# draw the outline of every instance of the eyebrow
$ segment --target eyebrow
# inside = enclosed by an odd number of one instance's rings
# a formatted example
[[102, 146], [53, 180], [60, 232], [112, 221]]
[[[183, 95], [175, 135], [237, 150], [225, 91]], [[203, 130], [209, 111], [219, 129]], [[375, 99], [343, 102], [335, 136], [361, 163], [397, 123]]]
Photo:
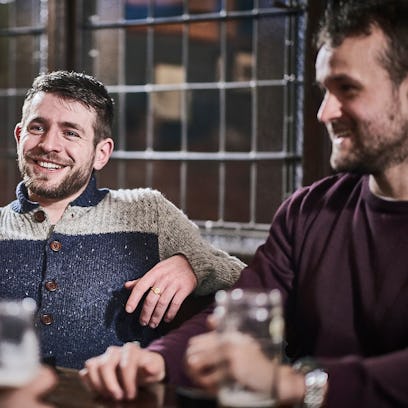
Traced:
[[346, 74], [333, 74], [335, 75], [330, 75], [327, 77], [325, 79], [323, 83], [317, 80], [316, 81], [317, 84], [322, 84], [322, 85], [327, 82], [331, 82], [348, 81], [358, 84], [360, 82], [359, 81]]

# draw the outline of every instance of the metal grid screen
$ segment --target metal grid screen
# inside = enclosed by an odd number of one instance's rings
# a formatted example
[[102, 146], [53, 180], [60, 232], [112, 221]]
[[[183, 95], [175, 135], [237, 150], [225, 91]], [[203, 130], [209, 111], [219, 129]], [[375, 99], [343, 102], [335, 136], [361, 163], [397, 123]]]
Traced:
[[205, 234], [218, 245], [234, 253], [251, 254], [264, 238], [274, 212], [282, 199], [301, 184], [301, 148], [302, 58], [305, 21], [305, 6], [303, 2], [285, 1], [130, 1], [116, 2], [101, 0], [83, 2], [84, 33], [82, 39], [81, 68], [92, 73], [106, 83], [116, 102], [117, 114], [116, 147], [112, 162], [102, 174], [102, 183], [117, 187], [147, 186], [159, 189], [202, 227]]
[[[204, 234], [217, 245], [233, 253], [251, 255], [266, 236], [273, 214], [284, 198], [301, 184], [304, 37], [306, 28], [306, 1], [240, 0], [77, 0], [68, 25], [73, 30], [67, 34], [74, 38], [74, 69], [94, 75], [105, 83], [115, 100], [116, 114], [115, 130], [115, 151], [111, 161], [99, 176], [99, 185], [117, 188], [152, 187], [160, 190], [202, 228]], [[0, 3], [0, 50], [9, 57], [0, 64], [0, 103], [6, 128], [1, 132], [0, 147], [3, 171], [0, 180], [5, 191], [4, 200], [12, 199], [15, 185], [19, 178], [15, 163], [15, 146], [12, 136], [13, 127], [18, 120], [23, 96], [33, 77], [47, 68], [47, 50], [68, 47], [49, 34], [48, 15], [52, 10], [64, 7], [64, 2], [40, 0], [8, 0]]]

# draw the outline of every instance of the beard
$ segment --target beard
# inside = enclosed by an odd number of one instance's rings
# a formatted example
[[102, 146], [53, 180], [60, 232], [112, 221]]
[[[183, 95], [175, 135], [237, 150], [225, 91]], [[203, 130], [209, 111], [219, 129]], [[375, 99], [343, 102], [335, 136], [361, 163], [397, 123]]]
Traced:
[[[73, 195], [82, 189], [86, 185], [87, 185], [93, 171], [93, 161], [95, 154], [90, 160], [88, 166], [83, 166], [66, 175], [58, 185], [51, 185], [46, 182], [50, 179], [47, 175], [36, 175], [28, 164], [23, 152], [19, 149], [18, 156], [18, 166], [24, 183], [29, 191], [39, 197], [47, 199], [64, 199]], [[32, 150], [27, 152], [27, 157], [35, 157], [36, 160], [45, 159], [52, 161], [60, 162], [55, 155], [51, 154], [37, 153]]]
[[403, 118], [401, 114], [394, 116], [387, 116], [388, 122], [361, 122], [354, 127], [353, 132], [353, 142], [352, 148], [344, 152], [334, 146], [333, 147], [330, 163], [333, 169], [340, 172], [344, 171], [362, 174], [370, 174], [375, 175], [383, 173], [386, 169], [404, 162], [408, 156], [408, 119]]

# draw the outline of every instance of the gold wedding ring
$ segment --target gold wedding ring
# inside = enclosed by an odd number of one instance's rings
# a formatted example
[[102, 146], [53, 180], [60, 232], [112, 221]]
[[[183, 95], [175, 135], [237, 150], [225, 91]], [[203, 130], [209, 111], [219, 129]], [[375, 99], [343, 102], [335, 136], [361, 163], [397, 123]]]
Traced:
[[154, 293], [159, 296], [161, 295], [161, 291], [160, 288], [156, 287], [151, 287], [150, 290]]

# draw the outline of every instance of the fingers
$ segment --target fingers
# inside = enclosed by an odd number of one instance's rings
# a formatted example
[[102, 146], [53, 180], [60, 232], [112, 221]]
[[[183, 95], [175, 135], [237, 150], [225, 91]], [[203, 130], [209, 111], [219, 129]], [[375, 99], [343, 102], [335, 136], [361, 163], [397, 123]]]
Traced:
[[260, 343], [252, 337], [246, 334], [238, 332], [231, 332], [221, 335], [222, 340], [220, 346], [220, 352], [224, 355], [225, 361], [225, 368], [229, 377], [241, 384], [255, 390], [271, 393], [273, 384], [274, 374], [274, 368], [277, 361], [270, 358], [263, 351]]
[[140, 354], [135, 351], [135, 347], [139, 347], [131, 343], [126, 343], [122, 348], [121, 353], [120, 364], [120, 376], [123, 387], [125, 391], [125, 399], [132, 399], [136, 397], [137, 393], [137, 368], [139, 365]]
[[207, 325], [210, 330], [214, 330], [218, 327], [219, 323], [219, 318], [218, 316], [214, 314], [210, 314], [207, 319]]
[[[186, 297], [190, 294], [187, 290], [180, 289], [180, 290], [176, 292], [165, 315], [164, 321], [169, 322], [170, 322], [174, 319]], [[153, 316], [154, 318], [157, 316]]]
[[190, 341], [186, 353], [186, 369], [191, 379], [198, 385], [214, 393], [218, 389], [219, 385], [226, 375], [224, 356], [220, 349], [220, 342], [218, 334], [213, 332], [193, 337]]
[[90, 359], [85, 362], [85, 368], [79, 372], [81, 378], [85, 384], [90, 390], [107, 398], [112, 398], [118, 400], [124, 399], [124, 390], [119, 382], [119, 378], [117, 372], [121, 357], [120, 347], [115, 347], [113, 346], [108, 348], [104, 354]]
[[132, 290], [130, 295], [127, 301], [125, 308], [128, 313], [134, 312], [142, 297], [150, 288], [152, 284], [148, 278], [148, 272], [143, 278], [132, 281], [125, 282], [125, 287]]
[[[157, 286], [152, 287], [141, 278], [133, 288], [126, 307], [126, 311], [132, 310], [133, 312], [137, 304], [133, 305], [135, 301], [139, 302], [141, 298], [140, 294], [147, 292], [140, 315], [140, 323], [144, 326], [148, 325], [153, 328], [157, 327], [166, 312], [167, 308], [171, 305], [173, 309], [179, 310], [180, 304], [176, 309], [176, 304], [173, 305], [173, 296], [178, 289], [170, 285], [163, 279], [161, 285], [161, 289]], [[133, 306], [129, 307], [129, 303]]]
[[142, 349], [138, 346], [132, 343], [127, 343], [121, 347], [113, 346], [108, 348], [104, 354], [87, 360], [85, 364], [85, 368], [80, 371], [80, 376], [83, 382], [88, 389], [107, 398], [118, 400], [133, 399], [137, 396], [137, 386], [161, 381], [165, 375], [165, 365], [163, 357], [157, 353]]
[[138, 368], [138, 383], [141, 385], [146, 385], [161, 382], [165, 377], [165, 365], [164, 358], [160, 354], [156, 352], [152, 352], [144, 349], [142, 354], [140, 356]]
[[137, 280], [126, 282], [125, 287], [132, 290], [126, 305], [126, 312], [131, 313], [134, 311], [145, 293], [146, 295], [140, 317], [140, 323], [155, 328], [161, 321], [164, 318], [166, 322], [170, 322], [176, 315], [185, 299], [197, 287], [197, 280], [190, 265], [187, 260], [183, 255], [175, 255], [157, 264], [141, 278]]
[[215, 394], [218, 390], [221, 383], [226, 379], [226, 374], [225, 370], [222, 365], [218, 365], [220, 366], [208, 367], [199, 371], [188, 371], [189, 376], [196, 385], [204, 389], [210, 393]]
[[170, 285], [168, 286], [164, 286], [168, 283], [163, 282], [161, 287], [155, 286], [153, 287], [158, 289], [158, 293], [154, 293], [151, 289], [144, 301], [143, 307], [140, 316], [140, 320], [142, 324], [147, 324], [154, 329], [160, 322], [162, 320], [167, 308], [168, 308], [171, 303], [176, 289]]

